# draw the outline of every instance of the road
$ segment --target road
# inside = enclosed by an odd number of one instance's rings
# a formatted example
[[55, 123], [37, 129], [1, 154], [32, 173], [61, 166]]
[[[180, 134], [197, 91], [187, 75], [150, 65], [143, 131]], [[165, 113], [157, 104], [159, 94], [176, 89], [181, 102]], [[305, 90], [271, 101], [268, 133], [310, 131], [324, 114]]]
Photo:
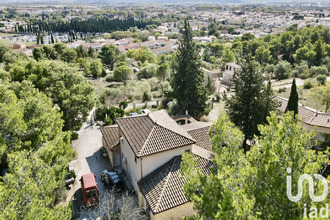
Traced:
[[[79, 137], [78, 139], [72, 142], [73, 149], [77, 151], [77, 157], [69, 163], [69, 166], [75, 170], [76, 174], [76, 180], [74, 184], [71, 188], [67, 193], [67, 203], [71, 200], [73, 196], [79, 201], [82, 197], [78, 195], [81, 194], [81, 184], [79, 180], [83, 174], [87, 174], [91, 172], [95, 174], [96, 178], [97, 185], [99, 190], [101, 199], [105, 192], [105, 188], [101, 182], [100, 176], [103, 170], [111, 168], [111, 166], [108, 159], [103, 157], [100, 149], [102, 145], [102, 136], [99, 126], [90, 126], [90, 120], [89, 122], [84, 123], [81, 129], [78, 131]], [[89, 211], [85, 212], [77, 219], [90, 219], [95, 217], [91, 217]], [[81, 205], [81, 201], [77, 202]], [[96, 210], [90, 210], [91, 212]]]

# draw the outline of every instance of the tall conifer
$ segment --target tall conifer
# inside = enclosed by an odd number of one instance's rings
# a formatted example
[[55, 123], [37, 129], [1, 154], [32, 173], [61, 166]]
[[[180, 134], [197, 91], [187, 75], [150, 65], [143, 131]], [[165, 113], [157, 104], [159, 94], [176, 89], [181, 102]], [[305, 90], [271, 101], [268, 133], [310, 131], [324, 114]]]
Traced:
[[173, 113], [179, 114], [183, 114], [187, 111], [192, 117], [199, 118], [203, 115], [208, 113], [208, 105], [206, 104], [207, 98], [207, 90], [204, 84], [204, 75], [203, 71], [201, 67], [201, 59], [199, 55], [199, 51], [193, 39], [193, 33], [187, 18], [184, 23], [184, 27], [183, 36], [180, 43], [176, 58], [176, 63], [174, 69], [174, 73], [172, 81], [173, 95], [177, 102], [176, 111]]

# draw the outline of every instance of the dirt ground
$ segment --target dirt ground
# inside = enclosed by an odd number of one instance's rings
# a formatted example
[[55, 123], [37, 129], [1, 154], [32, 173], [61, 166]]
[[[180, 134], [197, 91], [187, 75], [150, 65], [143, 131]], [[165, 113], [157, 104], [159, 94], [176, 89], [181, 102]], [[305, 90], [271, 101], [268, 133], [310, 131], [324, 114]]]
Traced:
[[[76, 150], [77, 154], [77, 158], [70, 162], [69, 165], [71, 168], [75, 170], [77, 176], [74, 184], [71, 188], [67, 193], [67, 203], [72, 199], [76, 211], [81, 212], [81, 186], [80, 179], [82, 175], [87, 174], [92, 172], [96, 177], [97, 186], [99, 190], [101, 200], [105, 192], [105, 188], [101, 181], [101, 172], [105, 169], [111, 169], [111, 166], [109, 162], [108, 158], [104, 158], [100, 149], [102, 146], [102, 136], [99, 126], [91, 126], [90, 122], [86, 122], [78, 132], [79, 138], [73, 141], [72, 146]], [[82, 213], [78, 219], [95, 219], [89, 215], [88, 211], [84, 211], [84, 215]], [[96, 210], [90, 210], [92, 212]]]

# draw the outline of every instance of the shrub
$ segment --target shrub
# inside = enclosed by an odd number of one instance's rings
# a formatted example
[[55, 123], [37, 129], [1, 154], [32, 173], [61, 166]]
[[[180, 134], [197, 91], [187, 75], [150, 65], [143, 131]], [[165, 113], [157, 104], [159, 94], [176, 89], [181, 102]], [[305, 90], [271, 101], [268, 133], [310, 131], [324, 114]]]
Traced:
[[128, 106], [128, 103], [125, 101], [123, 101], [119, 103], [119, 106], [124, 109]]
[[325, 75], [318, 75], [316, 78], [317, 82], [322, 85], [325, 85], [325, 83], [327, 80], [327, 76]]
[[315, 66], [312, 66], [310, 72], [311, 70], [311, 73], [313, 76], [318, 75], [323, 75], [327, 76], [328, 74], [328, 69], [324, 66], [317, 66], [319, 67]]
[[303, 87], [305, 89], [309, 89], [313, 87], [313, 84], [311, 80], [310, 79], [306, 79], [304, 82]]
[[[123, 116], [124, 114], [124, 110], [121, 108], [112, 107], [108, 108], [104, 107], [96, 110], [96, 115], [98, 119], [103, 120], [104, 120], [105, 124], [107, 119], [108, 120], [108, 123], [112, 124], [115, 120], [116, 119]], [[108, 117], [109, 118], [113, 121], [109, 121]]]
[[149, 66], [142, 67], [138, 73], [137, 75], [139, 79], [144, 78], [150, 78], [155, 76], [157, 71], [157, 66], [155, 65], [147, 65]]
[[69, 172], [65, 174], [65, 178], [66, 180], [72, 178], [76, 178], [76, 175], [74, 170], [70, 170]]
[[292, 67], [290, 63], [286, 61], [279, 61], [277, 65], [276, 65], [274, 70], [275, 78], [279, 80], [281, 80], [289, 78], [291, 74], [290, 75], [292, 68]]
[[133, 112], [140, 113], [142, 108], [138, 107], [136, 107], [131, 109], [130, 109], [126, 111], [125, 112], [126, 115], [129, 115], [131, 113], [135, 113]]
[[161, 92], [157, 91], [154, 91], [151, 93], [153, 98], [160, 98], [162, 96]]
[[148, 101], [152, 100], [151, 99], [151, 95], [149, 93], [145, 92], [144, 93], [142, 99], [143, 102]]
[[104, 123], [105, 126], [110, 125], [114, 124], [113, 123], [113, 120], [109, 117], [107, 118], [105, 118]]
[[72, 132], [71, 136], [71, 140], [75, 140], [78, 139], [79, 136], [77, 132]]
[[112, 73], [108, 73], [105, 78], [106, 82], [110, 82], [113, 81], [113, 74]]
[[286, 87], [281, 87], [280, 89], [279, 87], [278, 93], [286, 92]]

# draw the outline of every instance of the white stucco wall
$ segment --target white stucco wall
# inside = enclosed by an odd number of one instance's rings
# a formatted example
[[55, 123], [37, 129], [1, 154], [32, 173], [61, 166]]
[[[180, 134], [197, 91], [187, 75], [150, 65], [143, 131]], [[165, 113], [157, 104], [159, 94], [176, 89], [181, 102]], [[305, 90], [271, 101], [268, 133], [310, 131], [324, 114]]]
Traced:
[[308, 132], [313, 131], [316, 133], [315, 139], [321, 141], [325, 140], [324, 139], [322, 135], [321, 134], [321, 133], [325, 133], [330, 134], [330, 128], [320, 127], [312, 126], [307, 124], [300, 121], [301, 124]]
[[174, 157], [182, 154], [183, 151], [192, 149], [192, 145], [188, 145], [186, 146], [159, 153], [150, 155], [145, 157], [142, 157], [142, 173], [143, 177], [147, 175], [159, 167], [163, 165]]
[[193, 203], [186, 203], [182, 205], [168, 210], [155, 215], [151, 214], [150, 219], [153, 220], [183, 220], [181, 219], [185, 216], [189, 217], [193, 216], [194, 211], [193, 210]]
[[[121, 157], [122, 162], [122, 166], [126, 173], [129, 178], [130, 179], [135, 191], [137, 192], [138, 191], [138, 187], [137, 183], [141, 178], [141, 169], [140, 160], [138, 157], [135, 164], [135, 155], [125, 138], [121, 138], [120, 145], [121, 143], [121, 147], [122, 159]], [[126, 159], [126, 163], [123, 162], [123, 155]]]

